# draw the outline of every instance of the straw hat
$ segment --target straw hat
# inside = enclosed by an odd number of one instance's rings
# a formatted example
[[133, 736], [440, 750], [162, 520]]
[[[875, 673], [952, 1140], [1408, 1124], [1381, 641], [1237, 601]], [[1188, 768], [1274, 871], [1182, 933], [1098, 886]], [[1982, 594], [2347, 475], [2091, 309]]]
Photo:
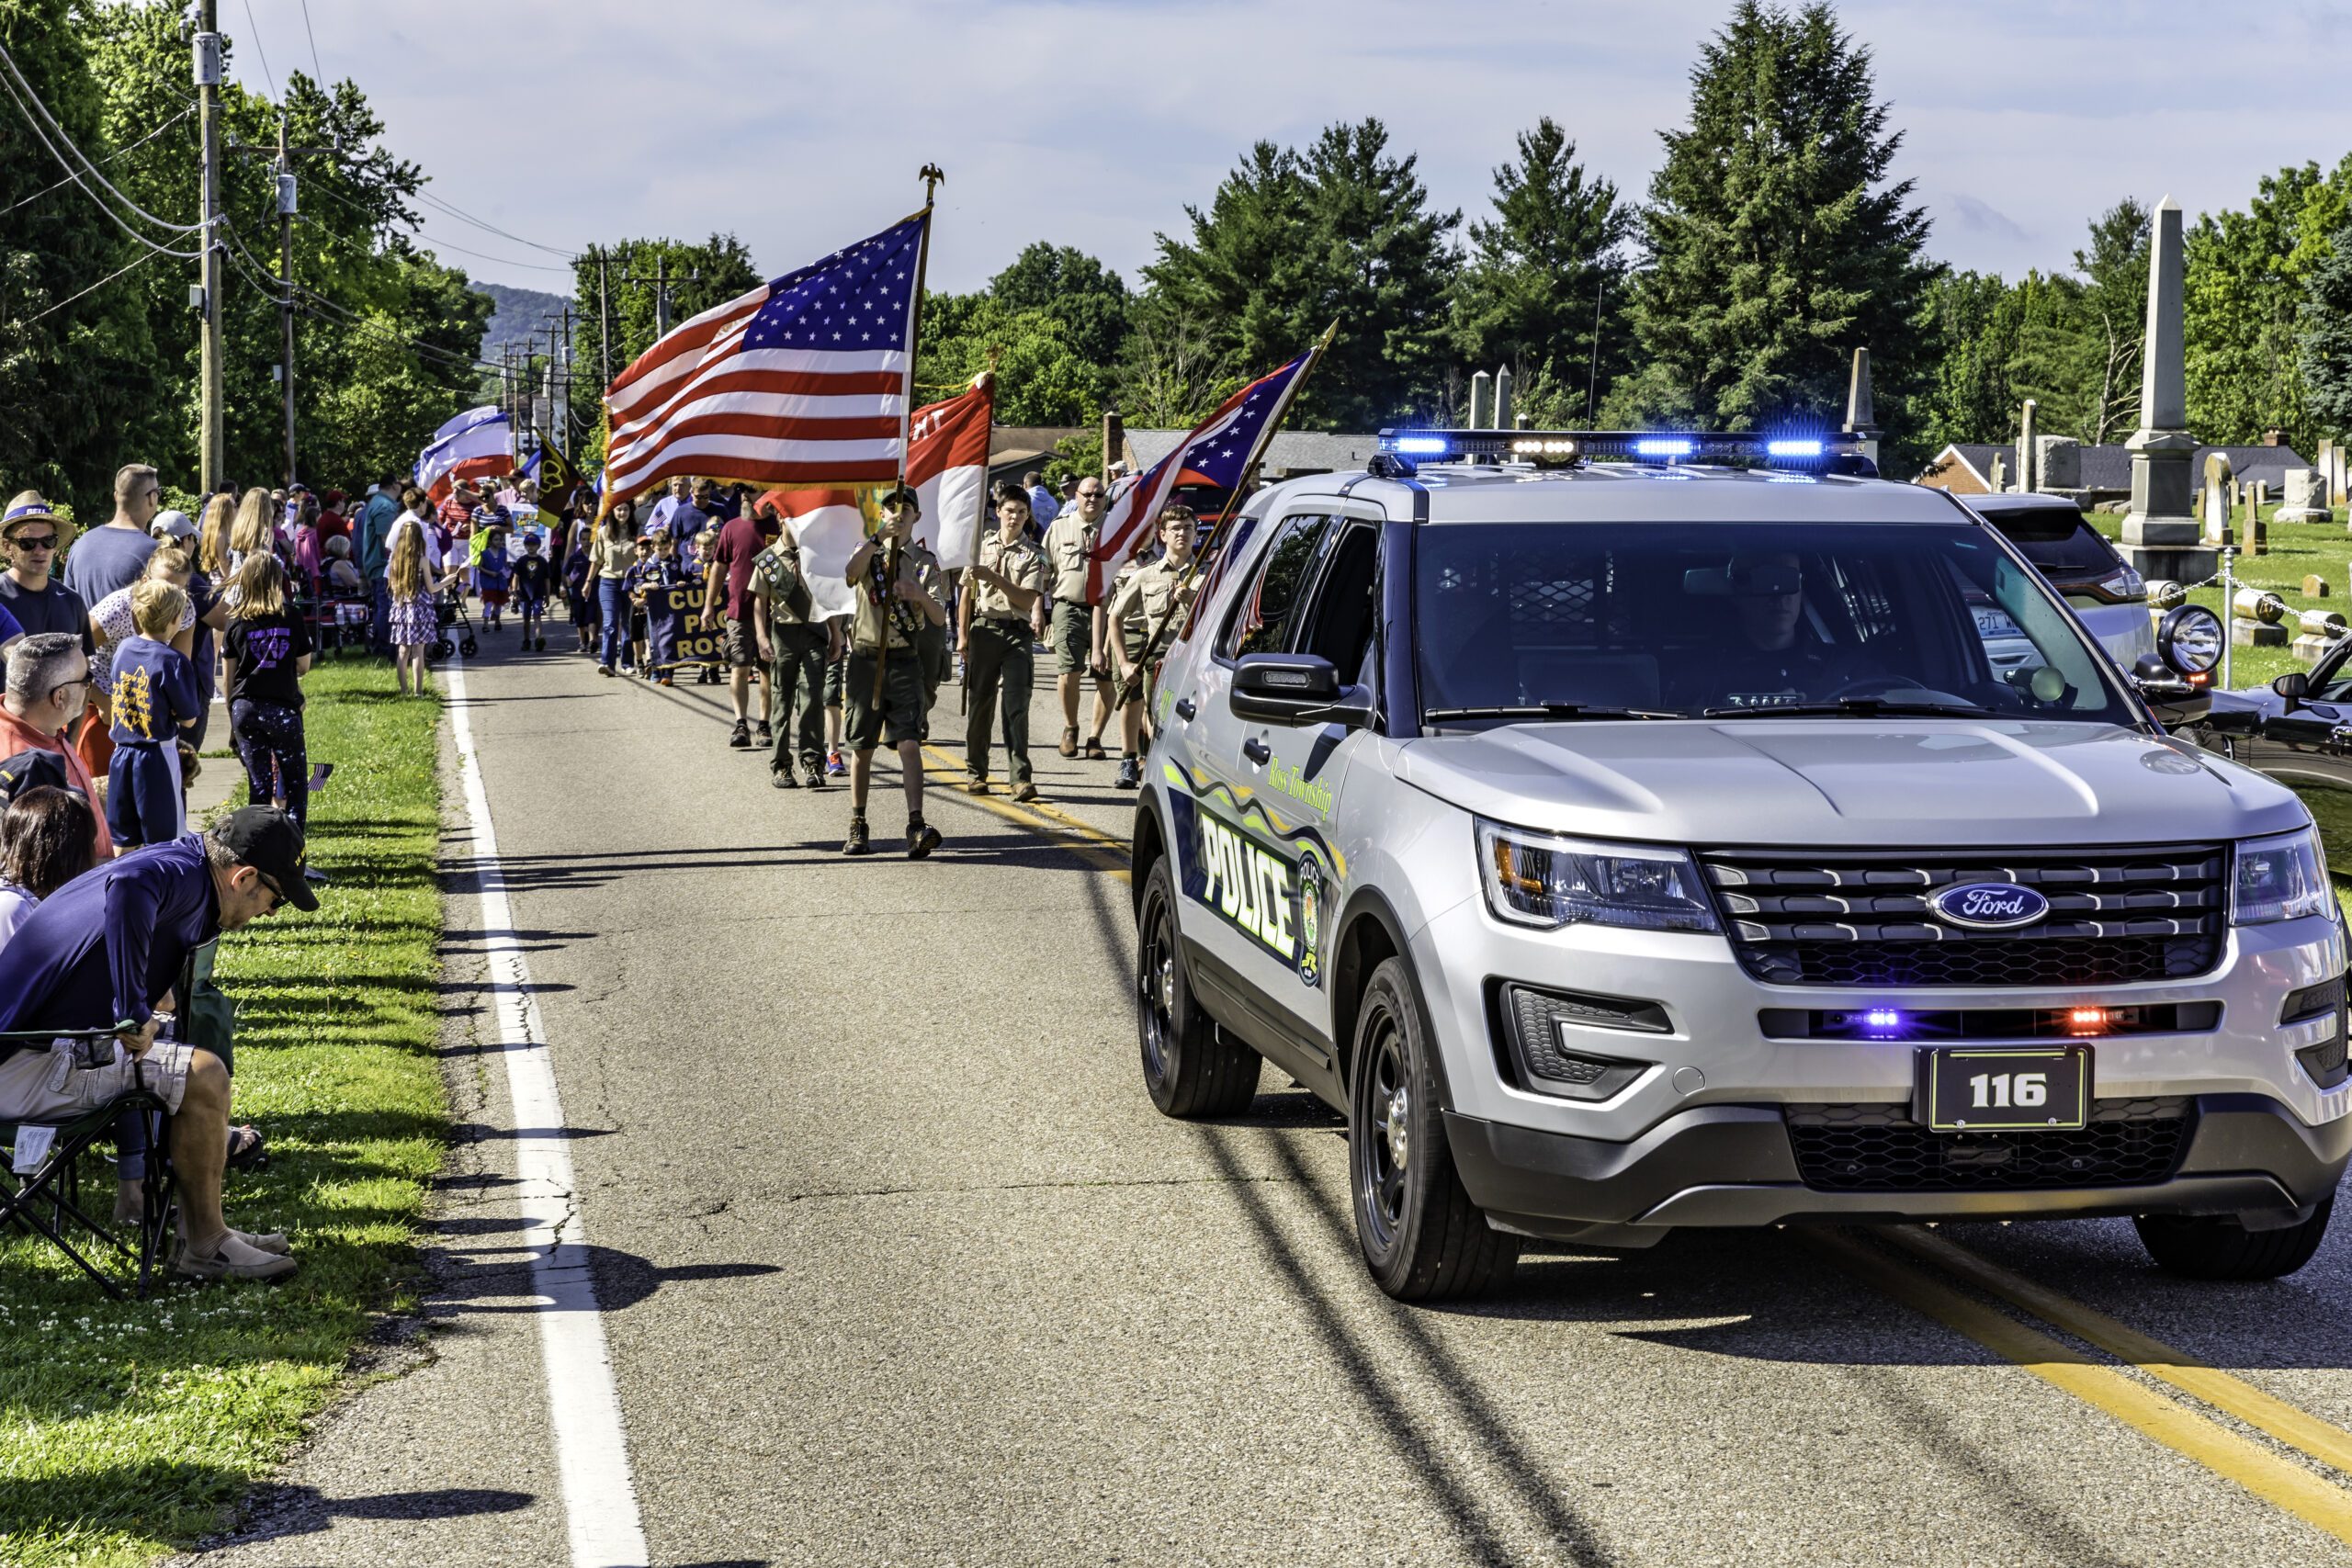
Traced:
[[49, 522], [56, 528], [58, 536], [58, 548], [61, 553], [71, 544], [76, 531], [75, 526], [71, 521], [56, 514], [38, 491], [29, 490], [17, 494], [0, 515], [0, 539], [13, 538], [22, 525], [34, 522]]

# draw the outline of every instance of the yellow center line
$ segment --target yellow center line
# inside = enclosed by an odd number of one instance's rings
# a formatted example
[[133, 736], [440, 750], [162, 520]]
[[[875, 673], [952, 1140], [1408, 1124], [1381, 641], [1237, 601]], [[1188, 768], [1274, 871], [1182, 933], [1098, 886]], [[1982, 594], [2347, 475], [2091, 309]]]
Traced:
[[2006, 1269], [1934, 1233], [1917, 1226], [1896, 1226], [1883, 1233], [1889, 1241], [2074, 1336], [2237, 1418], [2320, 1461], [2352, 1473], [2352, 1433], [2314, 1416], [2241, 1380], [2150, 1337], [2092, 1308]]
[[924, 773], [940, 787], [964, 802], [1039, 833], [1089, 864], [1122, 882], [1129, 881], [1128, 845], [1043, 802], [1019, 804], [988, 795], [972, 795], [956, 786], [966, 775], [962, 761], [927, 745], [922, 748], [931, 762]]
[[2052, 1385], [2112, 1416], [2155, 1441], [2347, 1543], [2352, 1543], [2352, 1495], [2238, 1434], [2132, 1380], [2120, 1371], [2091, 1362], [2084, 1354], [1841, 1234], [1808, 1231], [1800, 1239], [1872, 1287], [1939, 1322]]

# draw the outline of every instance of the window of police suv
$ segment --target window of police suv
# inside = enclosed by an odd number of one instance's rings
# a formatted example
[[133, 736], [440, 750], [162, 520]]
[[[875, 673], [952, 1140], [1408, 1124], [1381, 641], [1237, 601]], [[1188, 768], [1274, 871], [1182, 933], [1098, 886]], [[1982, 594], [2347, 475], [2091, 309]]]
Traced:
[[1964, 525], [1474, 524], [1439, 524], [1416, 530], [1415, 636], [1425, 722], [1441, 725], [1545, 716], [1688, 718], [1895, 712], [2132, 724], [2138, 716], [2097, 652], [2042, 583], [1983, 529]]

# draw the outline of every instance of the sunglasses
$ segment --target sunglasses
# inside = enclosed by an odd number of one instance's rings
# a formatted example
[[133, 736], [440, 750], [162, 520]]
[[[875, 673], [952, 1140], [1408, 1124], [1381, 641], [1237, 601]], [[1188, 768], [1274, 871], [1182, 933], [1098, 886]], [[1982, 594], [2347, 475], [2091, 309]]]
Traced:
[[40, 551], [54, 550], [58, 537], [53, 534], [36, 537], [18, 536], [8, 541], [14, 546], [28, 551]]

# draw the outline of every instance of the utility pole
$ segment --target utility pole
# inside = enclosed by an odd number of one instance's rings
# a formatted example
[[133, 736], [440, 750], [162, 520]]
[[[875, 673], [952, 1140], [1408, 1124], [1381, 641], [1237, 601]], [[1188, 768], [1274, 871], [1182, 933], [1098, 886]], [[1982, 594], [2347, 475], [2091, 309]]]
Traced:
[[609, 389], [613, 378], [611, 351], [611, 318], [608, 295], [607, 257], [600, 247], [597, 253], [598, 297], [602, 386]]
[[298, 481], [294, 379], [295, 341], [295, 310], [292, 232], [297, 203], [297, 184], [290, 162], [288, 117], [281, 112], [277, 190], [277, 198], [281, 231], [282, 387], [286, 448], [286, 483], [289, 490]]
[[193, 63], [194, 80], [198, 91], [201, 152], [201, 289], [199, 474], [201, 490], [209, 496], [225, 475], [225, 438], [222, 383], [221, 241], [218, 229], [220, 209], [219, 91], [222, 75], [223, 48], [217, 28], [217, 0], [200, 0]]

